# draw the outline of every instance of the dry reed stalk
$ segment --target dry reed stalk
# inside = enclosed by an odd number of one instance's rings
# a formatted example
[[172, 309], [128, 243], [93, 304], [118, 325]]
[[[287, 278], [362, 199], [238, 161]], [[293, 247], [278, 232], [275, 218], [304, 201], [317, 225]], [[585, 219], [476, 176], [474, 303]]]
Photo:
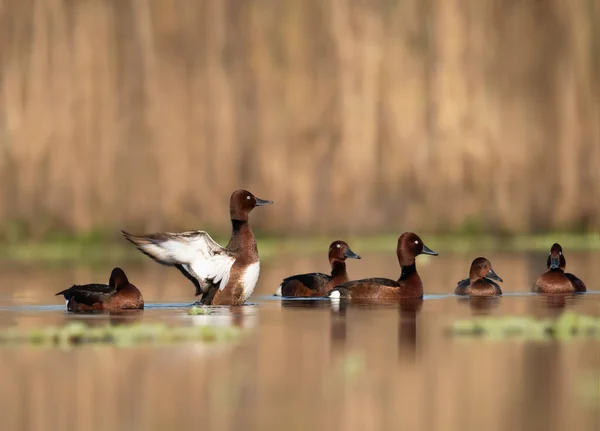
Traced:
[[255, 218], [255, 226], [275, 232], [365, 232], [407, 230], [455, 230], [470, 225], [484, 230], [522, 232], [552, 229], [599, 228], [600, 213], [600, 0], [530, 2], [435, 0], [386, 1], [306, 0], [253, 2], [209, 0], [203, 2], [131, 1], [3, 0], [0, 11], [0, 225], [24, 220], [34, 236], [58, 227], [81, 233], [95, 227], [149, 229], [210, 228], [227, 231], [227, 198], [234, 188], [245, 187], [279, 204]]

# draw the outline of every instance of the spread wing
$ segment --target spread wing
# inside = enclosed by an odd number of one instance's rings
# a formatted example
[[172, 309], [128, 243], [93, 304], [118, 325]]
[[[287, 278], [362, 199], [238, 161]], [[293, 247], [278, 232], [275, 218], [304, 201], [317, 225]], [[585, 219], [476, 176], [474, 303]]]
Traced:
[[[156, 233], [139, 236], [122, 231], [123, 236], [132, 243], [143, 253], [160, 263], [164, 265], [177, 267], [188, 278], [197, 280], [196, 286], [197, 290], [196, 294], [207, 291], [212, 284], [218, 284], [221, 291], [228, 282], [230, 271], [235, 259], [226, 249], [217, 243], [204, 231], [188, 231], [180, 233]], [[192, 277], [188, 277], [186, 273]]]

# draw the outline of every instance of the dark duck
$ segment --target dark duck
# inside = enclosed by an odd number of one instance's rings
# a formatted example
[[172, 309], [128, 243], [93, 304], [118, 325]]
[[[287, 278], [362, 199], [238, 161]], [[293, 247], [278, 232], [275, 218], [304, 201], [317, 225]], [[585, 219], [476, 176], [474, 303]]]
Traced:
[[326, 294], [331, 298], [360, 299], [382, 299], [423, 298], [423, 285], [420, 277], [417, 271], [415, 258], [419, 255], [424, 254], [436, 256], [439, 254], [426, 246], [417, 234], [410, 232], [405, 232], [398, 239], [396, 252], [401, 269], [401, 274], [398, 280], [394, 280], [383, 278], [370, 278], [347, 282], [336, 287]]
[[582, 280], [570, 273], [565, 273], [566, 264], [566, 260], [563, 253], [562, 247], [558, 243], [554, 243], [550, 249], [550, 253], [547, 259], [547, 266], [548, 270], [539, 277], [535, 283], [532, 291], [538, 293], [577, 293], [586, 292], [586, 287]]
[[500, 286], [494, 281], [503, 282], [502, 278], [497, 275], [493, 269], [490, 261], [483, 257], [479, 257], [474, 259], [470, 267], [469, 278], [459, 282], [454, 293], [458, 295], [485, 296], [490, 296], [503, 295]]
[[329, 248], [328, 256], [332, 274], [328, 275], [323, 273], [311, 273], [295, 275], [285, 278], [282, 282], [275, 294], [276, 296], [291, 297], [306, 297], [323, 296], [334, 287], [349, 281], [348, 275], [346, 269], [346, 258], [360, 259], [360, 256], [353, 252], [346, 242], [338, 240], [333, 242]]
[[117, 267], [112, 270], [108, 285], [102, 284], [97, 284], [75, 285], [56, 294], [57, 295], [63, 295], [67, 302], [67, 310], [72, 311], [116, 310], [135, 309], [144, 309], [144, 301], [141, 292], [134, 285], [129, 282], [127, 277], [122, 269]]

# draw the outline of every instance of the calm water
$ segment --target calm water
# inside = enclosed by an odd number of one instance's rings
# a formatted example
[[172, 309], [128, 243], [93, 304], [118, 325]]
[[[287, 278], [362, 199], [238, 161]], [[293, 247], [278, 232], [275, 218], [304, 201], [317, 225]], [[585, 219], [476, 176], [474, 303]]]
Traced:
[[[568, 253], [568, 269], [582, 278], [593, 292], [559, 304], [527, 293], [536, 277], [544, 270], [545, 254], [488, 254], [497, 273], [506, 281], [501, 285], [506, 295], [497, 301], [471, 302], [451, 296], [457, 280], [466, 277], [473, 256], [445, 255], [417, 260], [427, 295], [421, 303], [331, 307], [329, 300], [283, 301], [271, 297], [282, 277], [300, 272], [327, 271], [327, 258], [289, 256], [263, 263], [259, 285], [249, 305], [230, 310], [225, 308], [210, 316], [187, 316], [184, 305], [193, 301], [193, 286], [175, 270], [149, 262], [143, 266], [122, 265], [131, 280], [144, 294], [148, 309], [127, 317], [68, 315], [64, 310], [64, 301], [54, 293], [74, 283], [106, 282], [111, 269], [68, 268], [52, 269], [3, 263], [0, 269], [0, 326], [64, 324], [72, 319], [107, 320], [160, 320], [175, 324], [237, 325], [247, 329], [247, 335], [240, 343], [225, 346], [193, 345], [156, 348], [77, 347], [67, 351], [56, 348], [0, 348], [0, 421], [3, 430], [172, 430], [176, 429], [295, 430], [319, 429], [366, 430], [398, 429], [417, 430], [600, 430], [600, 400], [584, 396], [581, 385], [600, 377], [600, 341], [529, 343], [514, 341], [452, 340], [443, 331], [453, 320], [478, 314], [554, 316], [567, 309], [600, 316], [600, 253]], [[362, 260], [348, 262], [350, 277], [385, 276], [396, 279], [399, 272], [395, 255], [364, 255]]]

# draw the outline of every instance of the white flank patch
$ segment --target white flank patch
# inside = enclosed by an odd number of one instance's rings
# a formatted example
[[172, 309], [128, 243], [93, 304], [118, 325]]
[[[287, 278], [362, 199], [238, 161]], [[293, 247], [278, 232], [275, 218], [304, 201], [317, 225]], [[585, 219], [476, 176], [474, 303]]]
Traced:
[[329, 295], [329, 297], [334, 299], [338, 299], [340, 298], [340, 294], [339, 290], [334, 290], [336, 291], [332, 291]]
[[277, 296], [282, 296], [282, 288], [283, 282], [278, 288], [274, 295]]
[[260, 271], [260, 265], [259, 261], [258, 261], [248, 266], [246, 270], [241, 279], [241, 284], [243, 289], [242, 300], [245, 301], [251, 296], [254, 290], [258, 280]]

